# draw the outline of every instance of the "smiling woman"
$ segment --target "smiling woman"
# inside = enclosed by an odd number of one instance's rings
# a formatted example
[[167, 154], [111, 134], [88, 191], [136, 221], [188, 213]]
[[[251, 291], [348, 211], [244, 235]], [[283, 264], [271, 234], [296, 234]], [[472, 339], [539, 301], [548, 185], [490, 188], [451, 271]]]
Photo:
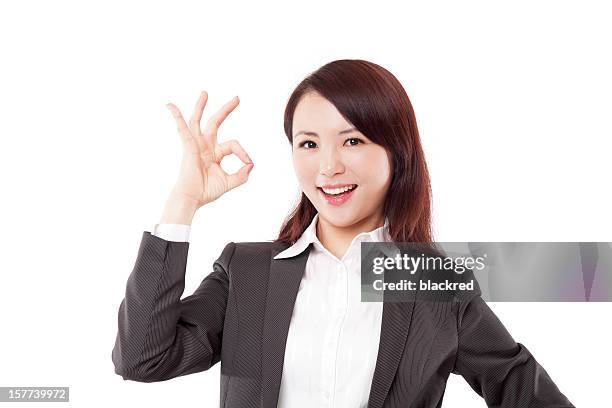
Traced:
[[391, 180], [392, 172], [390, 158], [385, 148], [369, 139], [342, 116], [335, 106], [317, 92], [310, 91], [303, 94], [293, 114], [293, 129], [313, 129], [308, 131], [298, 130], [292, 139], [294, 168], [302, 190], [309, 203], [315, 207], [320, 216], [319, 220], [322, 224], [344, 228], [354, 226], [371, 230], [383, 224], [384, 218], [382, 208]]
[[[386, 215], [389, 219], [390, 236], [396, 241], [431, 242], [431, 192], [429, 176], [411, 102], [401, 83], [385, 68], [365, 60], [338, 60], [323, 66], [303, 80], [296, 88], [288, 100], [284, 116], [284, 128], [286, 136], [293, 147], [293, 164], [302, 192], [300, 202], [281, 228], [277, 241], [293, 244], [305, 230], [315, 213], [320, 214], [321, 229], [332, 231], [334, 226], [348, 228], [354, 233], [359, 230], [370, 230], [382, 225]], [[358, 186], [354, 191], [331, 197], [320, 189], [324, 186], [337, 187], [349, 184]], [[323, 230], [320, 239], [325, 240]]]
[[[186, 236], [195, 210], [247, 181], [253, 162], [237, 141], [217, 143], [217, 128], [239, 103], [234, 97], [200, 129], [200, 120], [207, 97], [203, 92], [188, 126], [174, 105], [171, 110], [178, 125], [185, 152], [179, 181], [154, 232], [144, 232], [138, 257], [119, 309], [119, 329], [112, 355], [116, 372], [126, 379], [145, 382], [159, 381], [206, 370], [221, 361], [221, 408], [359, 408], [440, 407], [449, 373], [461, 374], [490, 407], [573, 407], [524, 345], [515, 342], [481, 297], [478, 288], [468, 295], [451, 287], [442, 302], [361, 302], [360, 255], [361, 242], [432, 242], [429, 177], [411, 103], [399, 81], [387, 69], [363, 60], [337, 60], [323, 66], [301, 82], [288, 100], [284, 118], [285, 133], [292, 147], [293, 164], [302, 192], [299, 204], [284, 223], [275, 241], [228, 243], [194, 294], [182, 298], [189, 245]], [[246, 165], [233, 175], [226, 174], [220, 166], [221, 159], [234, 152]]]
[[[302, 253], [309, 254], [304, 273], [292, 276], [289, 293], [283, 296], [292, 312], [287, 334], [285, 355], [278, 400], [281, 407], [327, 406], [330, 394], [333, 407], [397, 407], [404, 406], [437, 407], [441, 404], [447, 377], [450, 373], [461, 374], [475, 391], [484, 398], [489, 406], [545, 406], [568, 407], [573, 406], [557, 388], [546, 372], [523, 345], [515, 342], [481, 297], [479, 288], [467, 295], [453, 287], [445, 288], [456, 301], [457, 308], [449, 308], [447, 303], [436, 304], [385, 302], [362, 302], [358, 295], [361, 282], [352, 276], [359, 276], [359, 244], [364, 240], [429, 243], [433, 241], [431, 229], [431, 192], [429, 176], [412, 105], [406, 92], [394, 75], [379, 65], [364, 60], [337, 60], [319, 68], [300, 83], [289, 98], [284, 115], [284, 132], [292, 146], [293, 164], [302, 192], [300, 201], [284, 223], [275, 242], [289, 247], [273, 258], [279, 260]], [[348, 269], [339, 281], [326, 276], [335, 276], [337, 263]], [[337, 301], [333, 303], [314, 288], [319, 288]], [[352, 397], [340, 397], [341, 390], [350, 392]]]

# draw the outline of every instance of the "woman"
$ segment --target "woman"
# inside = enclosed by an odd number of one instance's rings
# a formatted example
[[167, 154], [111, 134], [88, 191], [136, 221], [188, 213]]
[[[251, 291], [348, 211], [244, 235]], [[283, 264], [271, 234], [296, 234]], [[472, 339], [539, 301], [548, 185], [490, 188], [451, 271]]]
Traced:
[[[376, 64], [361, 60], [340, 60], [324, 65], [299, 84], [288, 101], [284, 120], [285, 132], [293, 150], [293, 163], [302, 192], [301, 201], [282, 227], [275, 242], [228, 243], [195, 293], [181, 300], [187, 259], [189, 227], [196, 210], [246, 181], [254, 163], [237, 141], [217, 142], [217, 129], [239, 102], [237, 96], [226, 104], [199, 129], [207, 94], [203, 91], [188, 124], [174, 105], [168, 105], [177, 123], [184, 151], [180, 174], [153, 233], [144, 232], [136, 263], [119, 310], [119, 330], [112, 356], [116, 373], [132, 381], [153, 382], [202, 371], [221, 361], [221, 406], [229, 408], [260, 407], [440, 407], [449, 373], [461, 374], [490, 407], [573, 407], [523, 345], [514, 341], [478, 293], [437, 308], [430, 302], [360, 302], [360, 242], [432, 242], [430, 219], [430, 183], [413, 110], [405, 90], [392, 74]], [[234, 153], [246, 164], [234, 174], [226, 174], [219, 165], [224, 156]]]

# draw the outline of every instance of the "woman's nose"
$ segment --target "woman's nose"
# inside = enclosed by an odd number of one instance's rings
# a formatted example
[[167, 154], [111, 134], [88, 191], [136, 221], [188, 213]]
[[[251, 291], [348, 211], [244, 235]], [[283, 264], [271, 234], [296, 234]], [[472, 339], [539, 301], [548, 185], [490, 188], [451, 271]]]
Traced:
[[323, 154], [320, 163], [320, 173], [328, 177], [332, 177], [334, 174], [339, 173], [343, 171], [343, 166], [340, 158], [338, 153], [334, 150]]

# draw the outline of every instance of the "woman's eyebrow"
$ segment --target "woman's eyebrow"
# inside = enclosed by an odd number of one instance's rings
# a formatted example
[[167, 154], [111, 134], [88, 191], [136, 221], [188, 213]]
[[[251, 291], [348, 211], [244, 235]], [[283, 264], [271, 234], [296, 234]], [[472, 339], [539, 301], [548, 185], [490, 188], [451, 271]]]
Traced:
[[[319, 137], [319, 136], [316, 132], [300, 130], [292, 137], [296, 137], [301, 134], [304, 134], [308, 136]], [[337, 134], [340, 135], [353, 132], [358, 130], [354, 127], [353, 127], [341, 131]]]

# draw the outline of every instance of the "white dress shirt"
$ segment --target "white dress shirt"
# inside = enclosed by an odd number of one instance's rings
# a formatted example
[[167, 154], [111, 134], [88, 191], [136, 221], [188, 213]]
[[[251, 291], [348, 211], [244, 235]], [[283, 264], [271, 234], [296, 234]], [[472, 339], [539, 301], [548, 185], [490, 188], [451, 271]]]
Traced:
[[[313, 244], [299, 288], [288, 332], [277, 408], [366, 408], [377, 358], [382, 318], [383, 302], [361, 302], [360, 251], [360, 242], [392, 242], [388, 232], [388, 218], [382, 227], [356, 235], [341, 260], [324, 248], [316, 235], [317, 214], [302, 235], [293, 245], [276, 255], [275, 259], [288, 258], [303, 252], [309, 244]], [[155, 224], [153, 234], [167, 240], [188, 241], [189, 226], [176, 224]]]
[[152, 234], [168, 241], [183, 242], [189, 242], [190, 225], [178, 224], [155, 224], [151, 231]]

